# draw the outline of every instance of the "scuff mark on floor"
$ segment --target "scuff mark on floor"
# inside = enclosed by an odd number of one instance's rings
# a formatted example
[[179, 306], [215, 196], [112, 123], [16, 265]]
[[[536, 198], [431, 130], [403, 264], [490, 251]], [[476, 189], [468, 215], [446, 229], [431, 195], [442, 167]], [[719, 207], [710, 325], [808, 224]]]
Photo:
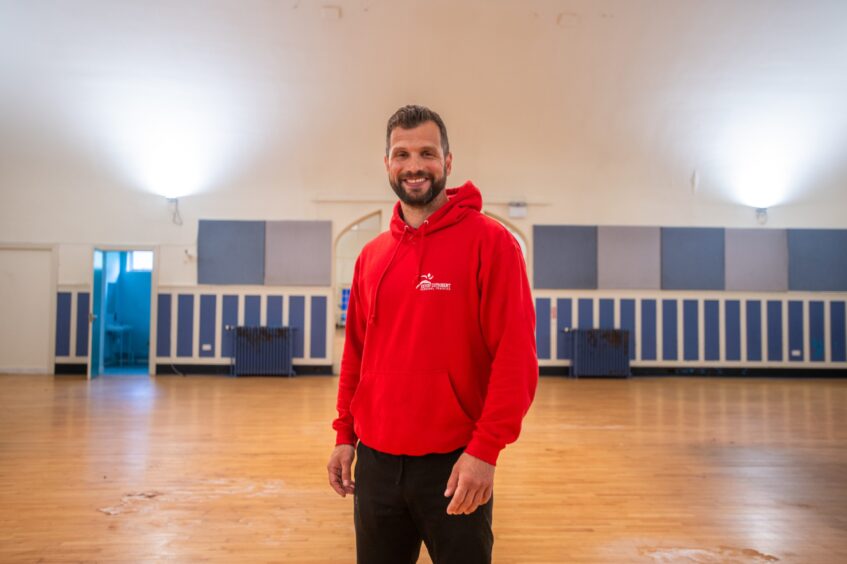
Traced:
[[145, 504], [145, 502], [155, 499], [163, 495], [161, 492], [155, 491], [146, 492], [128, 493], [121, 498], [121, 502], [115, 506], [98, 508], [98, 511], [108, 515], [116, 515], [124, 513], [130, 513], [139, 511]]

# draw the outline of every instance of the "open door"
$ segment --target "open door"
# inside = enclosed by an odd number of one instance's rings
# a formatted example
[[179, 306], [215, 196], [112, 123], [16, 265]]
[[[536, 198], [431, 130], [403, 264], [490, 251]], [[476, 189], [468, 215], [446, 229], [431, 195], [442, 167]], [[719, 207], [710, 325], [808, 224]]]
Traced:
[[89, 316], [89, 324], [90, 328], [88, 374], [89, 379], [99, 376], [102, 372], [102, 346], [103, 342], [102, 309], [104, 282], [104, 265], [105, 259], [103, 251], [95, 249], [93, 261], [93, 275], [91, 309]]

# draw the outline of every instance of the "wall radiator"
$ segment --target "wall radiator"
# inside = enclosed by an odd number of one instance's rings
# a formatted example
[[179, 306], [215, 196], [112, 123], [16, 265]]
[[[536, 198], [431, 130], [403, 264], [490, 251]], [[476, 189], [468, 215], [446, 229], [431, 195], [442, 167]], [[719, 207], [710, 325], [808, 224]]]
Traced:
[[236, 376], [259, 376], [294, 375], [293, 362], [294, 328], [286, 327], [251, 327], [237, 326], [234, 331], [234, 355], [232, 361], [232, 373]]
[[572, 342], [572, 354], [571, 375], [575, 377], [586, 376], [627, 377], [631, 376], [629, 347], [630, 347], [629, 331], [622, 330], [593, 329], [589, 330], [573, 330], [569, 331]]

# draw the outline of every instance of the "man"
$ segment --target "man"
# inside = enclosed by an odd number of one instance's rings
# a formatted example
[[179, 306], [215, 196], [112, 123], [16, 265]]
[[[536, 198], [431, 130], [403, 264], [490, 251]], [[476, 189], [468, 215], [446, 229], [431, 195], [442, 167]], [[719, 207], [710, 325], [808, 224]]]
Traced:
[[[341, 364], [336, 421], [337, 442], [328, 465], [329, 483], [339, 495], [353, 494], [358, 562], [394, 564], [417, 561], [422, 540], [436, 564], [490, 562], [493, 543], [491, 526], [494, 469], [500, 450], [518, 437], [522, 420], [534, 396], [538, 374], [534, 334], [535, 316], [523, 258], [516, 240], [502, 225], [480, 213], [482, 202], [479, 190], [469, 182], [458, 188], [444, 190], [452, 165], [446, 128], [438, 114], [422, 106], [404, 106], [388, 120], [385, 163], [389, 181], [398, 198], [389, 230], [366, 245], [356, 263], [347, 317], [346, 341]], [[355, 448], [355, 481], [350, 477]]]

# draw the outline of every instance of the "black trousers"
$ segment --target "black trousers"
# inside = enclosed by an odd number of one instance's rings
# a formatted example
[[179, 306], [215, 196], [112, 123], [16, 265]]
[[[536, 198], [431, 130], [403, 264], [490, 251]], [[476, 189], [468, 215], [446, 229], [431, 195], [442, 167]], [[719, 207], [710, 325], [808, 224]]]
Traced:
[[446, 510], [450, 500], [443, 495], [453, 466], [463, 449], [451, 453], [420, 456], [400, 456], [383, 453], [359, 443], [354, 474], [355, 485], [354, 518], [356, 533], [357, 560], [359, 564], [401, 564], [417, 562], [423, 540], [434, 564], [490, 564], [493, 544], [492, 521], [493, 498], [469, 515], [447, 515]]

